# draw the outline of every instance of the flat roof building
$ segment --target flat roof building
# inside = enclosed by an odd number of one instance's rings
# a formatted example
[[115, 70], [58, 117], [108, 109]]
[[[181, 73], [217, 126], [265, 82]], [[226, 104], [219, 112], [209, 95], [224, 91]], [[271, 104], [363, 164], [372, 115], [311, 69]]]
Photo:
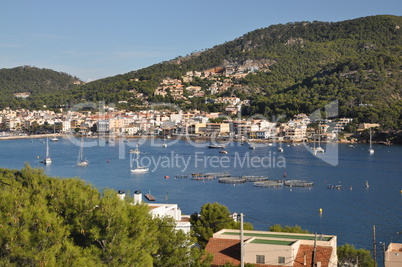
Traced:
[[[258, 266], [292, 266], [294, 267], [311, 266], [314, 261], [315, 266], [324, 267], [336, 267], [338, 262], [337, 257], [337, 237], [332, 235], [297, 234], [291, 233], [260, 231], [252, 231], [244, 230], [244, 263], [256, 264]], [[232, 229], [223, 229], [213, 235], [206, 246], [206, 250], [214, 255], [214, 259], [211, 266], [218, 266], [228, 263], [236, 265], [240, 264], [241, 257], [240, 254], [240, 231]]]

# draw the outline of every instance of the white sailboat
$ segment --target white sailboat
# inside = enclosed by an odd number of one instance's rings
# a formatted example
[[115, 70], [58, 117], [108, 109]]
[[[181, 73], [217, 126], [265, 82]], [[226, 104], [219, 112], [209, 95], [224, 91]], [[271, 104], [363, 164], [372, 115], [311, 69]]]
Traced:
[[283, 152], [284, 151], [282, 147], [282, 143], [280, 140], [279, 145], [278, 152]]
[[375, 151], [374, 150], [372, 147], [372, 138], [371, 127], [370, 130], [370, 145], [369, 150], [368, 150], [370, 155], [373, 155]]
[[80, 147], [79, 153], [78, 156], [77, 166], [80, 167], [84, 167], [88, 166], [89, 162], [86, 158], [84, 160], [83, 147], [83, 138], [81, 138]]
[[144, 173], [149, 171], [149, 168], [144, 167], [139, 165], [139, 162], [140, 152], [137, 144], [137, 151], [133, 154], [135, 154], [134, 162], [135, 160], [135, 168], [133, 168], [133, 160], [130, 159], [130, 169], [131, 173]]
[[[60, 140], [55, 136], [50, 140], [53, 142], [57, 142]], [[55, 129], [55, 124], [54, 127], [54, 134], [56, 134]]]
[[[315, 148], [315, 154], [318, 153], [325, 153], [325, 151], [320, 145], [320, 143], [321, 131], [319, 127], [318, 142], [318, 146], [319, 147]], [[320, 128], [320, 125], [319, 126]]]
[[42, 163], [44, 163], [46, 165], [50, 165], [52, 163], [52, 159], [51, 159], [49, 150], [48, 137], [46, 140], [46, 155], [45, 160], [42, 161]]

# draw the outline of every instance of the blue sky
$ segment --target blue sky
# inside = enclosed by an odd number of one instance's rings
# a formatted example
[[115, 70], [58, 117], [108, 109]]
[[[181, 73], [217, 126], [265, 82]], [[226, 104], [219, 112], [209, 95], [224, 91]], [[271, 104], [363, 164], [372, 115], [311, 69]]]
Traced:
[[194, 51], [209, 48], [237, 38], [250, 31], [282, 23], [302, 21], [339, 21], [380, 14], [402, 15], [402, 1], [398, 0], [333, 1], [321, 0], [284, 0], [278, 1], [262, 0], [232, 1], [152, 0], [143, 1], [131, 0], [98, 1], [78, 0], [0, 0], [0, 68], [10, 68], [25, 65], [47, 68], [68, 73], [86, 81], [112, 76], [143, 68], [179, 56], [184, 56]]

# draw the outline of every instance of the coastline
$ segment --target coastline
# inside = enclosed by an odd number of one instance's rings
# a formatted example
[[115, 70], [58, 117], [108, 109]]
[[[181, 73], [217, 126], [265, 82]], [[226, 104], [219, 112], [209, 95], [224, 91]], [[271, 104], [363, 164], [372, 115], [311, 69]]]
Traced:
[[[63, 138], [67, 138], [68, 134], [53, 133], [51, 134], [25, 135], [20, 135], [0, 136], [0, 141], [5, 140], [28, 139], [37, 139], [58, 137]], [[294, 144], [303, 143], [303, 141], [281, 141], [261, 139], [249, 139], [231, 138], [232, 141], [239, 142], [268, 143], [277, 143], [281, 142], [285, 144]], [[172, 136], [172, 139], [179, 139], [202, 140], [209, 141], [213, 140], [216, 142], [226, 142], [229, 138], [204, 137], [186, 136]], [[346, 139], [341, 139], [337, 141], [320, 141], [323, 143], [330, 143], [353, 144], [363, 144], [368, 142], [366, 140], [356, 141], [350, 141]], [[113, 136], [113, 138], [118, 139], [122, 138], [127, 139], [135, 139], [144, 138], [144, 136], [132, 135], [134, 136]], [[163, 139], [163, 136], [152, 136], [150, 135], [146, 138], [152, 138]], [[391, 145], [393, 144], [385, 144], [385, 142], [378, 141], [380, 142], [374, 142], [372, 143], [387, 145]], [[86, 138], [100, 138], [97, 134], [96, 136], [86, 136]], [[77, 137], [81, 135], [73, 135]], [[106, 134], [105, 138], [109, 137]]]

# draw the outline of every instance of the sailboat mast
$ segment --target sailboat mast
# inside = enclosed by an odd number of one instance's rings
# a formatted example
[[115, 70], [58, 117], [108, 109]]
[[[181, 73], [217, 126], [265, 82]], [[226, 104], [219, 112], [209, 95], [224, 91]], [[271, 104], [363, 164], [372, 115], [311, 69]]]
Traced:
[[370, 130], [370, 150], [372, 147], [372, 138], [371, 127]]
[[49, 156], [49, 150], [48, 139], [47, 137], [46, 146], [46, 158], [50, 157]]

